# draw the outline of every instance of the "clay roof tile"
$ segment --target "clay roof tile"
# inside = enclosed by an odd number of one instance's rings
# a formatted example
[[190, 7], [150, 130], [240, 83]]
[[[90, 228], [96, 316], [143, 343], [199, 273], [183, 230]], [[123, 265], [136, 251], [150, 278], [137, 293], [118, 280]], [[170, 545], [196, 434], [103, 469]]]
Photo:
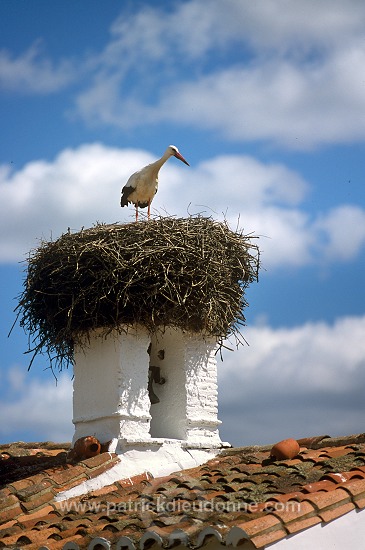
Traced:
[[55, 497], [66, 488], [74, 487], [84, 480], [91, 479], [111, 468], [118, 462], [118, 457], [106, 452], [77, 463], [66, 463], [67, 445], [48, 444], [19, 444], [0, 447], [0, 456], [5, 456], [0, 463], [0, 546], [20, 545], [25, 550], [35, 550], [41, 546], [62, 550], [67, 542], [69, 548], [87, 548], [91, 544], [106, 548], [132, 550], [147, 548], [154, 542], [162, 546], [172, 546], [182, 543], [198, 548], [212, 540], [234, 545], [247, 541], [259, 548], [320, 523], [327, 523], [355, 509], [365, 508], [365, 435], [342, 438], [319, 437], [300, 441], [301, 449], [298, 457], [290, 460], [273, 460], [269, 455], [271, 446], [229, 449], [203, 465], [154, 480], [148, 473], [115, 481], [110, 485], [65, 501], [55, 501]]

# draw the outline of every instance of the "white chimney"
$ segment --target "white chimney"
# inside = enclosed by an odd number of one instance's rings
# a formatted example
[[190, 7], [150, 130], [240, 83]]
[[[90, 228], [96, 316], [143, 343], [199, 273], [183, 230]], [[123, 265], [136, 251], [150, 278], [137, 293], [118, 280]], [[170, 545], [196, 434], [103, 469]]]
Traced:
[[81, 437], [93, 435], [102, 443], [113, 441], [112, 445], [118, 453], [125, 453], [133, 449], [143, 450], [175, 444], [184, 449], [218, 449], [222, 447], [218, 429], [220, 423], [218, 419], [216, 341], [215, 337], [183, 332], [175, 327], [156, 332], [151, 338], [147, 329], [140, 325], [125, 328], [125, 332], [112, 331], [106, 337], [101, 330], [92, 332], [84, 346], [75, 348], [74, 383], [74, 418], [75, 430], [74, 441]]
[[35, 355], [44, 349], [59, 366], [74, 364], [74, 442], [82, 437], [93, 436], [106, 448], [119, 454], [123, 463], [123, 475], [137, 473], [159, 461], [172, 469], [186, 468], [203, 462], [226, 445], [220, 441], [218, 426], [216, 350], [227, 336], [235, 336], [241, 342], [239, 329], [245, 322], [243, 310], [247, 303], [244, 296], [246, 287], [257, 278], [259, 265], [259, 250], [252, 241], [254, 237], [231, 231], [226, 224], [201, 216], [184, 218], [169, 217], [128, 224], [100, 224], [76, 233], [67, 232], [55, 241], [45, 242], [30, 256], [28, 274], [19, 306], [22, 312], [21, 325], [30, 331], [30, 341], [41, 341], [32, 351]]

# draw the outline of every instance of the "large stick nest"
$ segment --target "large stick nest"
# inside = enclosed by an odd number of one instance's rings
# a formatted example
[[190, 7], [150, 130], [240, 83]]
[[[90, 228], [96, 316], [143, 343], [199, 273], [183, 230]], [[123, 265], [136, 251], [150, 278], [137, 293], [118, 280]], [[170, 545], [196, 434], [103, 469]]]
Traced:
[[32, 361], [40, 353], [47, 353], [53, 365], [55, 361], [59, 369], [72, 363], [74, 344], [81, 344], [92, 329], [103, 328], [106, 333], [114, 329], [121, 330], [135, 323], [142, 324], [153, 333], [158, 327], [174, 326], [186, 331], [207, 333], [216, 336], [221, 346], [226, 338], [233, 335], [241, 342], [240, 327], [245, 324], [244, 308], [248, 305], [245, 299], [245, 290], [249, 283], [258, 279], [259, 252], [253, 236], [230, 230], [227, 225], [199, 215], [185, 219], [167, 217], [136, 223], [107, 225], [103, 224], [75, 233], [67, 232], [54, 242], [41, 242], [39, 248], [31, 252], [28, 261], [28, 271], [17, 309], [20, 323], [29, 334], [29, 352], [33, 353]]

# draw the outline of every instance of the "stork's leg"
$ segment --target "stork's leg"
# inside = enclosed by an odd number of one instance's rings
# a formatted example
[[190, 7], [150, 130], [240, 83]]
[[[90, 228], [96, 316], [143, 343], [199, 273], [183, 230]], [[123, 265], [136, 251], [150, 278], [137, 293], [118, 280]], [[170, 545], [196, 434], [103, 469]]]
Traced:
[[148, 214], [148, 219], [150, 219], [150, 211], [151, 199], [148, 203], [148, 209], [147, 216]]
[[138, 220], [138, 202], [135, 206], [136, 210], [136, 223]]

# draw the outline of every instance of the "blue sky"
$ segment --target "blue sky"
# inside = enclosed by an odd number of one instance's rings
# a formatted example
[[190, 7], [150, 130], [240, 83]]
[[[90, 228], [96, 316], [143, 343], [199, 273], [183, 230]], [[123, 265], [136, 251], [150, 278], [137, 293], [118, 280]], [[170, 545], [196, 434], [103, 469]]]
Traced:
[[187, 168], [172, 158], [160, 173], [160, 187], [153, 204], [153, 212], [184, 216], [189, 211], [206, 213], [240, 227], [261, 237], [262, 267], [259, 283], [249, 288], [245, 337], [251, 346], [225, 353], [219, 371], [221, 437], [235, 444], [268, 443], [286, 437], [324, 434], [337, 435], [363, 431], [365, 352], [364, 262], [365, 258], [365, 7], [356, 0], [327, 0], [298, 3], [287, 0], [244, 0], [136, 1], [1, 0], [0, 7], [0, 111], [1, 127], [0, 170], [0, 296], [2, 313], [0, 323], [0, 414], [6, 420], [0, 427], [1, 441], [72, 438], [72, 372], [60, 373], [57, 387], [44, 357], [36, 360], [28, 374], [27, 335], [17, 326], [7, 338], [22, 285], [27, 254], [42, 239], [56, 238], [69, 227], [77, 230], [97, 222], [133, 221], [133, 209], [119, 209], [120, 190], [132, 172], [162, 155], [168, 144], [176, 144], [191, 166]]

